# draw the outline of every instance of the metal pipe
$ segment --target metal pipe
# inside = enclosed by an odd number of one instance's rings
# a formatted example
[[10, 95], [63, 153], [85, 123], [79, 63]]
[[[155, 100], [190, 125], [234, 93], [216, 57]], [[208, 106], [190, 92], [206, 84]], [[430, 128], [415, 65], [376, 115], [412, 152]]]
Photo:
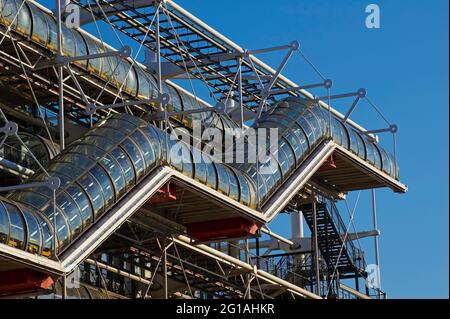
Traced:
[[167, 247], [166, 238], [164, 238], [163, 241], [163, 245], [162, 247], [163, 251], [162, 255], [163, 279], [163, 285], [164, 299], [168, 299], [168, 286], [167, 267]]
[[312, 210], [313, 216], [312, 214], [313, 222], [313, 242], [314, 260], [315, 276], [316, 292], [319, 296], [320, 294], [320, 280], [319, 259], [319, 250], [318, 246], [317, 225], [317, 210], [316, 199], [314, 193], [312, 195], [313, 200], [312, 203]]
[[84, 262], [98, 267], [114, 273], [132, 280], [143, 283], [147, 285], [151, 283], [150, 281], [138, 276], [129, 273], [116, 268], [103, 263], [97, 262], [94, 260], [90, 259], [86, 259]]
[[[379, 253], [379, 247], [378, 236], [374, 236], [374, 246], [375, 262], [377, 266], [376, 271], [377, 269], [377, 288], [381, 290], [380, 268]], [[375, 231], [378, 231], [377, 219], [377, 215], [376, 198], [375, 189], [371, 189], [372, 197], [372, 207], [373, 217], [372, 215], [373, 221], [373, 227]]]
[[[65, 148], [64, 125], [64, 101], [63, 78], [63, 65], [59, 63], [57, 67], [58, 79], [58, 85], [59, 107], [59, 126], [60, 142], [60, 146], [61, 152]], [[59, 59], [63, 57], [62, 36], [62, 24], [61, 17], [62, 13], [61, 8], [61, 0], [56, 0], [56, 9], [57, 31], [57, 52], [56, 57]]]
[[[166, 0], [165, 4], [169, 6], [174, 10], [191, 20], [212, 35], [218, 39], [224, 42], [235, 50], [242, 54], [245, 53], [244, 49], [205, 23], [200, 20], [189, 12], [184, 9], [171, 0]], [[273, 75], [277, 72], [266, 64], [254, 56], [250, 54], [250, 59], [257, 65], [264, 69]], [[277, 77], [291, 87], [299, 87], [299, 85], [290, 80], [281, 74]], [[356, 129], [363, 132], [367, 130], [363, 127], [348, 119], [347, 123], [352, 126]], [[330, 112], [342, 120], [344, 119], [344, 115], [336, 110], [330, 107]], [[303, 89], [298, 91], [306, 97], [313, 100], [314, 99], [314, 95]], [[328, 106], [326, 102], [320, 101], [319, 103], [324, 109], [328, 110]]]
[[272, 237], [291, 246], [294, 246], [294, 242], [274, 233], [268, 229], [262, 226], [260, 230], [265, 233], [271, 237]]
[[321, 297], [307, 290], [297, 286], [257, 268], [253, 267], [246, 263], [221, 252], [215, 249], [203, 244], [195, 245], [195, 246], [191, 244], [191, 240], [188, 236], [179, 235], [173, 239], [176, 243], [207, 256], [226, 263], [233, 266], [238, 267], [254, 272], [257, 277], [266, 281], [273, 284], [279, 285], [296, 294], [306, 297], [314, 299], [322, 299]]

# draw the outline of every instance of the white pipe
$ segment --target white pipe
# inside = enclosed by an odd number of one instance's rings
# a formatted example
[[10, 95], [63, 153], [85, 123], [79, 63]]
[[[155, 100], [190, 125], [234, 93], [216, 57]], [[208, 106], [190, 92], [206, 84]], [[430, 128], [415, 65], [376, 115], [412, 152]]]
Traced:
[[190, 238], [182, 235], [180, 235], [174, 238], [175, 242], [183, 246], [219, 260], [227, 262], [232, 265], [240, 267], [249, 271], [253, 272], [260, 278], [270, 283], [276, 284], [281, 286], [292, 292], [309, 298], [316, 299], [322, 299], [321, 297], [307, 290], [292, 284], [282, 279], [268, 273], [262, 270], [256, 268], [256, 266], [253, 267], [249, 264], [225, 254], [215, 249], [203, 244], [196, 245], [192, 245]]
[[[244, 49], [220, 33], [216, 30], [209, 26], [193, 15], [181, 7], [171, 0], [166, 0], [165, 3], [171, 7], [176, 11], [185, 16], [213, 35], [215, 37], [219, 39], [240, 53], [244, 53]], [[250, 55], [251, 60], [258, 65], [273, 75], [276, 71], [254, 56]], [[280, 74], [278, 78], [286, 83], [291, 87], [299, 87], [299, 85], [290, 80], [284, 76]], [[352, 121], [348, 119], [346, 122], [358, 130], [365, 132], [366, 130], [365, 128]], [[330, 107], [331, 114], [332, 113], [337, 117], [343, 120], [345, 117], [342, 113]], [[307, 98], [314, 99], [314, 95], [303, 89], [298, 91]], [[320, 100], [320, 105], [327, 111], [329, 107], [328, 104]]]

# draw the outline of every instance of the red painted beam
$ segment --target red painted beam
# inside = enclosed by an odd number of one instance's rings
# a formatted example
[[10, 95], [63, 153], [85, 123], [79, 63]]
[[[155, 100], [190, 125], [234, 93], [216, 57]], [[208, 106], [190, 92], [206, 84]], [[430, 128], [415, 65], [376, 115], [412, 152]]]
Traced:
[[173, 183], [167, 183], [167, 184], [161, 187], [152, 197], [148, 202], [153, 204], [174, 201], [177, 199], [176, 192], [176, 185]]
[[196, 239], [203, 241], [237, 238], [244, 238], [255, 234], [258, 229], [257, 224], [253, 221], [248, 220], [240, 217], [224, 219], [217, 220], [197, 222], [185, 224], [188, 235]]
[[21, 269], [17, 269], [5, 271], [0, 272], [0, 295], [15, 295], [28, 293], [39, 292], [44, 290], [48, 290], [53, 284], [53, 279], [49, 276], [47, 274], [30, 269], [23, 268]]
[[319, 169], [318, 171], [323, 171], [330, 170], [338, 168], [337, 167], [336, 163], [335, 163], [333, 155], [332, 155], [327, 159], [325, 161]]

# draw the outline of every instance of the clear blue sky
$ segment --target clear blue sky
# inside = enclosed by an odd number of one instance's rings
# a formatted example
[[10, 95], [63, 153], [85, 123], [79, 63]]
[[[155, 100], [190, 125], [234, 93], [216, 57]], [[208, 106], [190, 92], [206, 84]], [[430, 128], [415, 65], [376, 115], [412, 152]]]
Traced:
[[[410, 187], [406, 195], [395, 194], [388, 190], [377, 190], [379, 216], [382, 287], [393, 298], [448, 298], [449, 267], [448, 242], [449, 190], [448, 113], [449, 109], [448, 84], [448, 0], [383, 1], [287, 0], [230, 1], [178, 0], [178, 3], [241, 46], [251, 49], [270, 47], [288, 43], [295, 39], [300, 41], [303, 52], [313, 61], [325, 76], [334, 80], [334, 93], [349, 92], [361, 87], [367, 88], [369, 96], [383, 111], [390, 121], [399, 125], [398, 146], [401, 180]], [[317, 83], [318, 79], [297, 54], [290, 62], [284, 74], [299, 84]], [[367, 104], [361, 103], [351, 118], [369, 129], [384, 127], [383, 123]], [[358, 230], [371, 229], [370, 192], [362, 192], [355, 219]], [[372, 2], [378, 4], [381, 10], [381, 29], [369, 29], [365, 28], [365, 7]], [[271, 228], [288, 237], [290, 230], [286, 216], [281, 216]], [[266, 54], [260, 57], [274, 67], [281, 61], [282, 54]], [[368, 262], [373, 262], [372, 239], [362, 239]], [[335, 101], [332, 105], [343, 113], [348, 109], [349, 101]], [[388, 135], [381, 135], [382, 144], [389, 145], [391, 141]], [[112, 34], [109, 29], [105, 39], [114, 43]], [[350, 204], [354, 202], [356, 195], [349, 195]]]

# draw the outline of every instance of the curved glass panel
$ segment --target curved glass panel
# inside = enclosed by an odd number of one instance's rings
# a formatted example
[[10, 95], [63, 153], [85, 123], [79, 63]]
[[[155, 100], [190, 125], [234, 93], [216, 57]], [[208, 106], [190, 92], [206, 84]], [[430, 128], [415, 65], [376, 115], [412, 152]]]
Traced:
[[[87, 54], [87, 47], [85, 42], [83, 38], [79, 32], [75, 30], [72, 30], [76, 45], [76, 56], [86, 56]], [[85, 59], [76, 61], [74, 63], [84, 68], [87, 68], [88, 63], [87, 59]]]
[[377, 168], [381, 170], [382, 169], [381, 158], [381, 154], [378, 146], [374, 143], [371, 144], [374, 149], [375, 165]]
[[151, 145], [149, 141], [145, 136], [140, 130], [136, 130], [130, 137], [140, 149], [145, 161], [146, 171], [147, 171], [154, 166], [156, 159], [155, 161], [155, 156]]
[[134, 171], [133, 166], [129, 158], [124, 152], [121, 148], [117, 147], [111, 151], [111, 154], [115, 160], [119, 163], [123, 171], [126, 183], [126, 186], [128, 190], [135, 182], [135, 175]]
[[137, 78], [136, 72], [134, 66], [132, 66], [130, 62], [126, 61], [124, 61], [125, 65], [125, 68], [127, 77], [125, 86], [123, 87], [123, 91], [133, 96], [136, 96], [138, 87]]
[[314, 146], [317, 140], [312, 127], [310, 123], [303, 117], [300, 117], [297, 121], [297, 122], [302, 128], [308, 140], [310, 147]]
[[18, 202], [24, 203], [32, 207], [37, 210], [39, 209], [47, 203], [50, 199], [50, 198], [36, 192], [32, 191], [25, 190], [21, 190], [12, 194], [9, 198]]
[[[88, 70], [95, 73], [100, 74], [102, 73], [102, 59], [100, 58], [96, 58], [92, 59], [88, 59]], [[96, 42], [93, 41], [90, 37], [86, 36], [82, 36], [85, 40], [86, 41], [88, 54], [92, 56], [93, 55], [101, 53], [101, 51], [99, 47]]]
[[162, 157], [160, 143], [158, 142], [159, 138], [159, 136], [153, 128], [153, 127], [149, 125], [145, 125], [147, 126], [141, 127], [139, 129], [149, 140], [151, 145], [154, 152], [155, 160], [157, 164]]
[[[59, 251], [66, 247], [66, 246], [70, 241], [71, 237], [70, 233], [70, 229], [64, 214], [61, 213], [60, 209], [56, 205], [56, 227], [57, 231], [58, 247]], [[53, 205], [49, 205], [44, 211], [44, 213], [48, 218], [53, 225], [54, 220], [53, 218], [54, 214], [54, 210]]]
[[300, 142], [297, 137], [297, 136], [290, 132], [288, 132], [288, 133], [284, 135], [284, 137], [286, 140], [286, 141], [290, 146], [294, 153], [295, 157], [295, 163], [298, 164], [299, 164], [302, 158], [303, 154], [303, 150], [301, 146]]
[[136, 70], [138, 87], [138, 92], [137, 97], [141, 99], [149, 99], [151, 98], [150, 85], [150, 80], [146, 74], [141, 68], [137, 67], [134, 69]]
[[[67, 176], [72, 180], [76, 179], [81, 176], [84, 172], [83, 170], [71, 163], [67, 162], [54, 162], [47, 171], [53, 172], [57, 172]], [[70, 154], [70, 158], [74, 159], [75, 158], [79, 158], [88, 160], [87, 164], [88, 162], [89, 164], [93, 161], [87, 159], [87, 158], [80, 156], [76, 154]]]
[[53, 227], [51, 226], [50, 225], [48, 221], [38, 214], [36, 216], [42, 232], [42, 240], [41, 255], [46, 257], [50, 257], [52, 254], [53, 249], [54, 245], [53, 231]]
[[72, 30], [68, 28], [63, 25], [62, 27], [62, 31], [63, 39], [62, 38], [63, 44], [63, 54], [70, 57], [75, 57], [76, 55], [76, 40]]
[[236, 174], [235, 174], [238, 180], [239, 184], [240, 196], [239, 201], [243, 204], [247, 206], [250, 206], [251, 202], [251, 197], [249, 184], [247, 179], [242, 174], [238, 173]]
[[36, 254], [40, 254], [42, 243], [42, 238], [41, 229], [36, 218], [34, 214], [33, 214], [25, 208], [21, 208], [24, 217], [26, 221], [27, 229], [28, 230], [27, 237], [28, 238], [26, 250], [31, 253]]
[[8, 245], [20, 249], [24, 249], [26, 238], [25, 229], [25, 225], [23, 217], [21, 213], [16, 206], [10, 204], [4, 201], [3, 203], [9, 215], [10, 225], [10, 229], [9, 240]]
[[192, 149], [192, 154], [193, 158], [195, 175], [194, 178], [199, 181], [205, 184], [206, 184], [207, 180], [207, 165], [204, 161], [202, 157], [202, 155], [200, 151], [194, 147]]
[[230, 191], [230, 180], [227, 172], [224, 167], [225, 166], [218, 164], [220, 165], [215, 165], [217, 171], [218, 181], [218, 188], [217, 190], [223, 194], [228, 195]]
[[71, 146], [70, 153], [76, 153], [89, 158], [90, 159], [94, 161], [101, 157], [105, 154], [105, 151], [100, 148], [90, 144], [86, 144], [78, 142], [77, 142], [72, 145]]
[[93, 222], [93, 217], [94, 219], [93, 213], [89, 199], [85, 193], [82, 189], [78, 184], [74, 183], [67, 188], [66, 191], [72, 198], [76, 203], [80, 210], [81, 220], [82, 218], [83, 228]]
[[239, 183], [235, 173], [231, 168], [224, 166], [224, 168], [227, 172], [229, 177], [229, 182], [230, 186], [229, 197], [234, 200], [239, 201], [240, 199]]
[[363, 140], [359, 133], [355, 132], [356, 137], [356, 141], [358, 145], [358, 156], [365, 160], [366, 158], [366, 148]]
[[105, 155], [104, 157], [100, 159], [99, 164], [106, 170], [110, 177], [113, 182], [114, 186], [115, 194], [117, 199], [125, 194], [126, 186], [125, 180], [122, 169], [119, 164], [114, 158], [109, 155]]
[[48, 32], [49, 40], [48, 38], [47, 48], [53, 51], [57, 51], [57, 27], [55, 19], [51, 16], [47, 14], [45, 14], [45, 18], [47, 21], [48, 28]]
[[95, 165], [90, 171], [90, 172], [100, 184], [102, 189], [105, 202], [104, 207], [105, 210], [109, 208], [114, 203], [115, 199], [115, 195], [114, 190], [111, 179], [109, 177], [101, 166], [97, 165]]
[[46, 46], [48, 42], [49, 38], [49, 30], [47, 22], [47, 19], [45, 18], [46, 14], [31, 4], [29, 7], [32, 15], [33, 25], [33, 27], [32, 40], [38, 43]]
[[0, 201], [0, 243], [8, 244], [8, 238], [10, 230], [9, 229], [10, 223], [8, 214], [4, 205], [2, 201]]
[[87, 173], [79, 179], [77, 181], [84, 190], [85, 190], [89, 197], [92, 204], [93, 209], [95, 217], [103, 213], [103, 209], [105, 205], [105, 203], [101, 187], [97, 180], [89, 173]]
[[20, 7], [19, 13], [16, 20], [17, 24], [15, 28], [16, 31], [24, 35], [30, 35], [31, 33], [31, 22], [32, 20], [30, 12], [28, 6], [24, 2], [22, 6], [22, 0], [17, 2], [17, 6], [18, 10]]
[[305, 118], [309, 123], [313, 129], [316, 140], [322, 135], [322, 131], [321, 124], [317, 118], [311, 111], [310, 109], [306, 109], [303, 116], [305, 117]]
[[210, 163], [206, 162], [207, 176], [207, 186], [211, 187], [213, 189], [217, 190], [218, 186], [217, 179], [217, 172], [215, 166], [215, 164], [211, 162]]
[[[105, 152], [109, 150], [117, 145], [117, 143], [114, 143], [110, 136], [108, 136], [92, 135], [94, 134], [83, 137], [79, 142], [83, 142], [87, 144], [95, 146], [104, 150]], [[115, 131], [116, 130], [110, 129], [106, 133]]]
[[142, 176], [145, 170], [145, 164], [142, 155], [136, 145], [128, 138], [121, 143], [121, 145], [128, 155], [134, 165], [136, 176], [136, 180], [138, 180], [143, 177]]
[[14, 19], [16, 17], [18, 10], [17, 2], [14, 0], [1, 0], [0, 3], [1, 14], [0, 17], [0, 22], [1, 22], [7, 26], [10, 26], [12, 23], [12, 27], [14, 30], [17, 26], [17, 19], [18, 18]]
[[72, 198], [63, 192], [63, 193], [59, 194], [56, 200], [57, 205], [60, 207], [66, 218], [68, 222], [72, 237], [76, 237], [80, 233], [82, 229], [82, 220], [81, 213], [79, 209]]

